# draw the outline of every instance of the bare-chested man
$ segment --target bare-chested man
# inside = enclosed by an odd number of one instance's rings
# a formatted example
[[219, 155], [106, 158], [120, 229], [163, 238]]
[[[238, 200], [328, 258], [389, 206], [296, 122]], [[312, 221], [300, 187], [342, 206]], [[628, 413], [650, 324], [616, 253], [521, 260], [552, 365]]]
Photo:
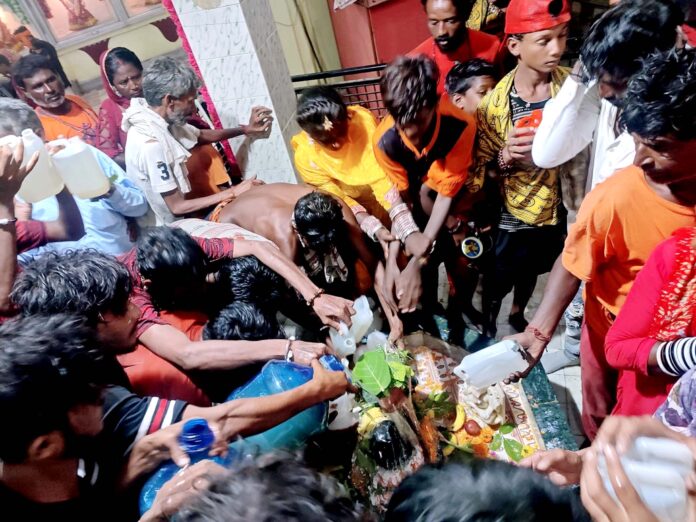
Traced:
[[253, 187], [222, 208], [215, 218], [219, 222], [235, 224], [274, 242], [282, 252], [303, 269], [314, 283], [331, 294], [353, 298], [370, 290], [374, 278], [374, 288], [390, 323], [392, 339], [401, 337], [402, 325], [395, 312], [384, 303], [382, 289], [384, 268], [365, 242], [363, 234], [350, 208], [338, 199], [310, 187], [294, 184], [276, 183]]

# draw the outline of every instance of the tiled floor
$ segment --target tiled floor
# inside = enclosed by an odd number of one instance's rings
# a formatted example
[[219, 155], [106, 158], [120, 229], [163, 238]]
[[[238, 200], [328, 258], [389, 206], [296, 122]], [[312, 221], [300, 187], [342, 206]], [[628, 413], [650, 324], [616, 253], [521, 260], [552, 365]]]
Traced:
[[[582, 405], [582, 398], [579, 365], [563, 369], [548, 376], [559, 402], [564, 409], [570, 426], [577, 443], [581, 445], [585, 438], [581, 427], [580, 416]], [[504, 300], [498, 320], [498, 338], [515, 333], [507, 322], [512, 299], [512, 293]], [[539, 276], [536, 288], [525, 313], [526, 320], [531, 320], [542, 298], [548, 275]], [[552, 351], [561, 349], [562, 336], [565, 326], [562, 320], [552, 339], [547, 350]], [[475, 304], [480, 307], [480, 294], [475, 297]]]

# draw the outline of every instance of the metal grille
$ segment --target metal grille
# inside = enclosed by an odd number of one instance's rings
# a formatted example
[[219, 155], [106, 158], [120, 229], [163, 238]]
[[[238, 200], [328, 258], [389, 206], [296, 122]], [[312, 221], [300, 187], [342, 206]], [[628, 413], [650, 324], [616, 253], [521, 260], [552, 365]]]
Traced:
[[381, 72], [386, 65], [381, 64], [372, 66], [350, 68], [310, 74], [293, 76], [291, 79], [294, 84], [303, 84], [294, 88], [298, 96], [306, 88], [318, 85], [327, 85], [335, 88], [342, 96], [347, 105], [359, 105], [371, 110], [377, 118], [381, 118], [387, 113], [383, 103], [380, 84]]

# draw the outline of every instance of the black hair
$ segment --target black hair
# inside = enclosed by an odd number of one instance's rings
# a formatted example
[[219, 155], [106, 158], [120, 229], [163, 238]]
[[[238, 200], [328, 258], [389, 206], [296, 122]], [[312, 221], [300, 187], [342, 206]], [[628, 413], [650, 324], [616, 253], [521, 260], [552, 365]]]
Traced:
[[70, 432], [68, 411], [78, 404], [99, 404], [102, 389], [107, 381], [103, 361], [93, 339], [91, 329], [86, 326], [83, 319], [77, 316], [59, 314], [16, 318], [0, 326], [0, 416], [6, 424], [0, 432], [0, 460], [9, 463], [21, 463], [26, 459], [28, 447], [36, 437], [55, 431]]
[[243, 256], [226, 261], [220, 268], [218, 275], [218, 283], [227, 294], [226, 302], [236, 301], [255, 304], [265, 309], [269, 309], [278, 303], [283, 292], [283, 280], [278, 274], [259, 261], [255, 256]]
[[474, 78], [478, 77], [489, 76], [496, 79], [496, 71], [495, 67], [492, 63], [480, 58], [474, 58], [461, 63], [457, 63], [446, 76], [445, 87], [448, 94], [464, 94], [471, 88]]
[[381, 83], [381, 88], [385, 106], [398, 125], [403, 125], [413, 122], [423, 109], [435, 107], [438, 100], [437, 87], [439, 75], [438, 68], [434, 61], [424, 56], [411, 57], [399, 56], [385, 68]]
[[[462, 22], [466, 22], [470, 16], [473, 8], [476, 2], [472, 0], [450, 0], [455, 7], [457, 11], [457, 15]], [[421, 0], [422, 5], [424, 9], [427, 9], [427, 4], [428, 0]]]
[[622, 124], [629, 133], [635, 133], [646, 139], [653, 139], [659, 137], [672, 136], [681, 141], [696, 140], [696, 49], [672, 49], [666, 52], [656, 53], [644, 60], [642, 69], [629, 83], [624, 102], [624, 107], [620, 117]]
[[303, 91], [298, 101], [296, 119], [299, 126], [304, 130], [311, 134], [314, 129], [321, 128], [327, 118], [332, 122], [346, 120], [348, 116], [347, 108], [341, 96], [334, 88], [327, 86], [318, 86], [309, 88]]
[[13, 33], [13, 35], [17, 35], [23, 32], [28, 31], [27, 27], [23, 25], [21, 25], [17, 27]]
[[311, 522], [356, 522], [367, 519], [362, 517], [362, 508], [353, 501], [343, 485], [334, 477], [309, 468], [296, 457], [275, 453], [243, 461], [232, 469], [212, 478], [211, 483], [198, 497], [186, 505], [175, 515], [175, 519], [182, 522], [234, 522], [254, 520], [260, 522], [281, 520]]
[[131, 64], [137, 69], [142, 72], [143, 70], [143, 65], [137, 55], [132, 51], [123, 47], [116, 47], [110, 50], [109, 50], [104, 61], [104, 69], [109, 83], [113, 85], [113, 78], [115, 73], [119, 66], [123, 63]]
[[475, 459], [466, 464], [454, 463], [426, 466], [402, 482], [391, 497], [384, 522], [403, 522], [415, 520], [434, 521], [455, 520], [459, 522], [527, 522], [551, 520], [578, 521], [589, 522], [590, 518], [581, 506], [577, 494], [554, 485], [546, 478], [527, 468], [522, 468], [499, 461], [484, 459]]
[[345, 227], [344, 224], [341, 204], [332, 196], [317, 191], [313, 191], [298, 200], [294, 208], [293, 217], [296, 229], [302, 236], [310, 242], [310, 246], [315, 245], [321, 245], [334, 244]]
[[4, 55], [0, 54], [0, 65], [8, 65], [8, 67], [11, 63], [8, 58]]
[[16, 85], [21, 88], [25, 88], [25, 80], [32, 77], [40, 70], [44, 69], [52, 71], [58, 78], [61, 78], [50, 59], [40, 54], [28, 54], [28, 55], [21, 57], [14, 65], [12, 69], [12, 77]]
[[244, 302], [235, 302], [222, 309], [216, 317], [208, 322], [203, 332], [203, 339], [258, 341], [269, 339], [281, 339], [285, 336], [274, 313], [267, 311], [252, 303]]
[[208, 271], [208, 259], [202, 248], [188, 233], [181, 229], [164, 226], [151, 228], [143, 233], [139, 239], [136, 248], [138, 269], [142, 278], [151, 281], [148, 285], [148, 292], [155, 306], [159, 309], [165, 309], [170, 306], [178, 304], [177, 291], [181, 288], [190, 288], [204, 284]]
[[125, 266], [112, 256], [92, 250], [78, 250], [58, 254], [51, 251], [40, 256], [27, 265], [18, 275], [10, 297], [24, 315], [67, 313], [79, 314], [93, 324], [97, 322], [100, 313], [109, 312], [119, 315], [125, 313], [132, 286], [130, 276]]
[[585, 72], [589, 79], [596, 79], [606, 74], [616, 81], [627, 80], [640, 70], [641, 59], [656, 51], [663, 51], [675, 47], [677, 35], [677, 27], [683, 23], [684, 15], [681, 9], [670, 0], [624, 0], [605, 13], [592, 25], [584, 39], [580, 53]]

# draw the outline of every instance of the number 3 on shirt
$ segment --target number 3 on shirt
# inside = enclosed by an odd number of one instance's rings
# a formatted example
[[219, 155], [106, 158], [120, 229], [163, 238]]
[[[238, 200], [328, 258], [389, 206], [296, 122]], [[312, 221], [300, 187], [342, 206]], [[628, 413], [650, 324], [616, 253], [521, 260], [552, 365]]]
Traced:
[[157, 162], [157, 166], [161, 173], [160, 177], [162, 181], [166, 181], [170, 178], [170, 174], [166, 163], [159, 161], [161, 162]]

